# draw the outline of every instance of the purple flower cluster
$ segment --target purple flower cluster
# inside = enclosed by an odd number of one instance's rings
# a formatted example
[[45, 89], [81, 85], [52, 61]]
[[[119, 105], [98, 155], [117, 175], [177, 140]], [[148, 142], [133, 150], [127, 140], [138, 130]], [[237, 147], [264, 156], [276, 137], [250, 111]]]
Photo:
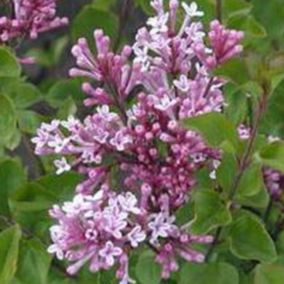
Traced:
[[155, 251], [157, 262], [162, 266], [162, 278], [169, 278], [170, 273], [178, 269], [178, 256], [192, 262], [203, 262], [204, 254], [193, 249], [192, 244], [212, 242], [212, 236], [192, 236], [185, 226], [178, 226], [175, 220], [175, 212], [190, 199], [192, 188], [196, 184], [195, 173], [210, 161], [218, 161], [219, 152], [207, 146], [199, 134], [184, 128], [180, 122], [186, 118], [210, 112], [220, 112], [224, 106], [222, 87], [224, 82], [210, 73], [213, 68], [241, 52], [240, 41], [243, 33], [226, 29], [217, 21], [212, 22], [207, 36], [199, 19], [203, 14], [194, 2], [189, 5], [182, 3], [184, 21], [179, 27], [176, 21], [179, 4], [177, 0], [169, 0], [169, 11], [166, 11], [162, 0], [155, 0], [150, 2], [157, 15], [147, 21], [148, 27], [142, 27], [138, 32], [133, 47], [125, 46], [118, 55], [110, 50], [110, 40], [100, 29], [94, 32], [97, 54], [92, 53], [86, 40], [81, 38], [73, 48], [72, 53], [76, 59], [77, 67], [70, 70], [71, 77], [83, 76], [89, 79], [81, 87], [88, 97], [84, 102], [87, 107], [96, 106], [96, 111], [85, 118], [82, 122], [72, 117], [65, 121], [54, 120], [49, 124], [43, 123], [32, 140], [35, 145], [37, 155], [57, 154], [64, 157], [55, 161], [58, 175], [72, 168], [85, 175], [86, 179], [77, 186], [74, 201], [65, 203], [62, 207], [56, 206], [51, 210], [51, 216], [59, 222], [50, 229], [54, 244], [48, 249], [59, 258], [68, 260], [73, 263], [68, 269], [69, 273], [74, 273], [88, 261], [91, 272], [106, 269], [118, 264], [117, 276], [121, 284], [132, 283], [127, 270], [130, 251], [144, 243]]
[[[137, 248], [140, 244], [148, 239], [149, 246], [160, 247], [158, 251], [157, 260], [163, 267], [163, 277], [169, 277], [169, 272], [177, 269], [176, 255], [179, 255], [189, 261], [201, 262], [205, 258], [202, 254], [188, 247], [192, 242], [204, 243], [208, 243], [212, 241], [212, 236], [191, 236], [185, 233], [174, 224], [175, 218], [169, 215], [169, 211], [165, 211], [151, 214], [141, 206], [133, 193], [129, 192], [116, 193], [109, 188], [105, 183], [94, 195], [87, 195], [77, 194], [74, 198], [72, 202], [65, 202], [61, 208], [56, 205], [50, 210], [50, 215], [58, 221], [58, 225], [55, 225], [50, 228], [52, 239], [54, 243], [49, 247], [48, 251], [57, 255], [58, 259], [66, 259], [73, 263], [67, 268], [68, 273], [73, 274], [77, 272], [84, 264], [88, 262], [90, 271], [96, 272], [102, 269], [110, 269], [115, 263], [119, 263], [119, 267], [117, 271], [117, 277], [122, 281], [119, 283], [127, 283], [131, 282], [128, 271], [128, 250]], [[160, 244], [163, 239], [167, 240], [167, 243]]]
[[4, 43], [16, 38], [25, 36], [26, 35], [33, 39], [37, 38], [38, 34], [58, 27], [66, 25], [68, 22], [68, 18], [60, 18], [56, 16], [56, 0], [12, 0], [13, 10], [13, 17], [11, 18], [4, 16], [0, 18], [0, 42]]

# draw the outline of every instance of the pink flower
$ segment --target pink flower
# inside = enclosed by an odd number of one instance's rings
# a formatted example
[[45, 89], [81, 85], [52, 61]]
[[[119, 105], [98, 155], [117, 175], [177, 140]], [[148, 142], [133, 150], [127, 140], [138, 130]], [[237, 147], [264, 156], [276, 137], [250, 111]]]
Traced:
[[148, 223], [148, 226], [151, 231], [151, 243], [156, 243], [159, 237], [165, 238], [169, 236], [176, 228], [176, 227], [173, 223], [175, 219], [175, 217], [170, 217], [165, 213], [157, 213], [159, 214], [154, 214], [149, 217], [153, 220], [152, 221]]
[[121, 255], [123, 251], [122, 250], [121, 248], [117, 247], [114, 246], [112, 242], [108, 241], [105, 245], [105, 247], [99, 251], [99, 255], [103, 258], [107, 266], [109, 267], [113, 266], [115, 262], [115, 258]]
[[[206, 244], [213, 241], [211, 236], [194, 236], [185, 231], [185, 227], [176, 225], [174, 213], [190, 200], [192, 188], [197, 184], [196, 175], [201, 168], [208, 167], [213, 179], [221, 157], [220, 150], [210, 148], [199, 134], [184, 127], [182, 121], [186, 118], [212, 112], [221, 112], [225, 106], [222, 88], [224, 81], [213, 75], [212, 69], [240, 53], [241, 33], [227, 29], [217, 22], [212, 22], [209, 33], [205, 32], [201, 23], [195, 20], [203, 15], [194, 2], [189, 5], [182, 3], [184, 19], [180, 26], [176, 22], [179, 5], [178, 0], [169, 0], [169, 11], [162, 0], [152, 0], [151, 5], [157, 14], [146, 22], [148, 27], [142, 27], [137, 33], [133, 48], [126, 46], [117, 54], [111, 50], [110, 38], [100, 30], [93, 32], [97, 53], [92, 52], [86, 39], [81, 38], [72, 49], [72, 53], [76, 60], [76, 67], [70, 70], [70, 76], [88, 77], [81, 87], [88, 97], [84, 102], [86, 106], [97, 106], [95, 110], [81, 121], [75, 118], [70, 118], [65, 121], [42, 125], [33, 141], [36, 145], [36, 153], [43, 155], [56, 154], [67, 156], [76, 170], [86, 178], [76, 186], [77, 194], [73, 201], [64, 203], [62, 207], [54, 206], [50, 213], [58, 224], [56, 236], [52, 236], [53, 244], [49, 251], [70, 262], [68, 272], [75, 273], [84, 265], [88, 263], [90, 271], [94, 272], [116, 266], [116, 275], [121, 284], [132, 282], [128, 272], [128, 260], [132, 251], [144, 243], [150, 243], [156, 254], [156, 261], [162, 266], [162, 278], [169, 278], [170, 274], [178, 269], [178, 257], [187, 261], [200, 262], [204, 260], [204, 254], [191, 246], [195, 243]], [[63, 159], [56, 162], [60, 172], [69, 168]], [[273, 174], [273, 181], [278, 178]]]
[[15, 38], [28, 34], [31, 39], [37, 38], [38, 34], [43, 32], [57, 28], [68, 24], [68, 18], [61, 18], [56, 16], [56, 0], [12, 0], [12, 5], [14, 18], [0, 17], [0, 42], [7, 42]]
[[135, 226], [132, 230], [127, 236], [131, 244], [131, 246], [135, 248], [138, 247], [139, 243], [144, 241], [146, 238], [146, 234], [142, 229], [140, 225]]
[[60, 160], [55, 160], [54, 163], [57, 169], [56, 174], [60, 175], [61, 174], [64, 172], [69, 171], [71, 170], [71, 166], [70, 166], [67, 161], [64, 157]]

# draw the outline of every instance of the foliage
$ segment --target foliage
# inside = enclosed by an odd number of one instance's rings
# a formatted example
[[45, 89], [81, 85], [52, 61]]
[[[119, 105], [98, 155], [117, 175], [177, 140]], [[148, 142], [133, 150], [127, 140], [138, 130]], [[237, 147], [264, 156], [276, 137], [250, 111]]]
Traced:
[[[185, 119], [182, 124], [189, 132], [194, 131], [213, 149], [221, 151], [222, 155], [208, 161], [203, 169], [198, 170], [196, 183], [188, 201], [176, 214], [178, 220], [180, 216], [186, 232], [210, 235], [214, 240], [211, 244], [194, 244], [194, 248], [206, 255], [203, 263], [191, 263], [181, 259], [178, 263], [179, 269], [166, 280], [161, 280], [161, 269], [150, 245], [144, 244], [130, 259], [130, 276], [140, 284], [185, 284], [189, 283], [204, 284], [214, 283], [227, 284], [281, 284], [284, 280], [284, 145], [283, 141], [284, 135], [284, 12], [282, 0], [197, 0], [198, 4], [205, 13], [205, 29], [209, 30], [209, 22], [217, 16], [229, 28], [245, 31], [244, 50], [241, 56], [217, 67], [210, 75], [219, 77], [229, 83], [223, 88], [226, 107], [220, 112], [212, 112]], [[75, 189], [83, 180], [84, 170], [56, 175], [52, 161], [53, 157], [40, 157], [34, 154], [34, 147], [30, 141], [42, 123], [55, 119], [67, 119], [71, 114], [81, 118], [93, 111], [83, 108], [84, 93], [81, 88], [82, 79], [67, 77], [65, 62], [70, 62], [71, 46], [79, 37], [87, 37], [91, 50], [96, 50], [92, 33], [96, 29], [102, 29], [112, 38], [113, 46], [117, 51], [126, 41], [132, 43], [134, 31], [153, 11], [148, 0], [93, 0], [81, 6], [70, 19], [70, 33], [63, 31], [65, 36], [49, 31], [51, 42], [46, 46], [45, 42], [29, 43], [21, 49], [22, 38], [13, 38], [10, 42], [0, 43], [0, 284], [55, 284], [59, 283], [102, 284], [118, 283], [113, 270], [90, 273], [86, 268], [75, 275], [68, 275], [65, 265], [46, 251], [50, 243], [49, 230], [52, 223], [48, 213], [53, 204], [61, 204], [73, 197]], [[20, 53], [34, 57], [39, 70], [37, 76], [33, 77], [33, 72], [21, 64]], [[113, 165], [116, 157], [110, 155], [103, 160], [103, 165], [112, 168], [111, 176], [114, 181], [121, 182], [118, 166]], [[165, 157], [169, 150], [166, 143], [160, 142], [157, 146], [160, 156]], [[135, 94], [129, 95], [127, 105], [132, 105]], [[178, 23], [182, 17], [178, 14]]]

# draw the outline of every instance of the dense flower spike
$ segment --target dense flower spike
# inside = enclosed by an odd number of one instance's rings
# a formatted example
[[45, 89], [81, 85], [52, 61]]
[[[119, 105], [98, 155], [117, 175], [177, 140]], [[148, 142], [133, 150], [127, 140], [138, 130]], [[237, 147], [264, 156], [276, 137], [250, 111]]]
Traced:
[[56, 0], [12, 0], [13, 8], [13, 18], [3, 17], [0, 18], [0, 42], [7, 42], [13, 39], [18, 37], [22, 37], [26, 35], [33, 39], [37, 38], [38, 34], [52, 29], [66, 25], [68, 22], [68, 18], [60, 18], [56, 16]]
[[[66, 121], [53, 121], [49, 124], [43, 124], [32, 141], [36, 146], [36, 153], [40, 155], [55, 154], [65, 156], [55, 161], [58, 174], [73, 168], [86, 176], [85, 180], [76, 187], [77, 194], [72, 202], [65, 203], [62, 207], [56, 206], [51, 210], [52, 217], [58, 220], [58, 224], [51, 228], [51, 233], [54, 244], [49, 248], [50, 252], [55, 253], [59, 259], [65, 258], [73, 263], [68, 269], [69, 273], [74, 273], [83, 265], [88, 262], [91, 271], [96, 271], [118, 265], [117, 276], [121, 284], [132, 283], [127, 270], [130, 251], [144, 242], [156, 251], [156, 261], [162, 266], [162, 278], [170, 278], [170, 273], [178, 269], [178, 256], [188, 261], [202, 262], [204, 258], [203, 254], [193, 249], [190, 244], [212, 242], [212, 236], [193, 236], [184, 230], [184, 226], [178, 226], [175, 220], [175, 212], [190, 199], [192, 189], [196, 183], [195, 173], [212, 161], [215, 166], [221, 157], [219, 152], [209, 147], [197, 133], [184, 128], [180, 122], [184, 119], [205, 113], [222, 111], [224, 104], [222, 91], [223, 81], [211, 75], [211, 69], [238, 54], [241, 50], [239, 43], [242, 36], [240, 32], [227, 30], [216, 22], [212, 22], [208, 36], [210, 45], [206, 47], [206, 34], [199, 19], [203, 14], [194, 2], [189, 5], [182, 3], [181, 10], [184, 14], [184, 21], [180, 27], [176, 22], [179, 1], [173, 0], [169, 1], [169, 11], [166, 11], [162, 0], [155, 0], [150, 2], [157, 15], [147, 21], [148, 28], [144, 27], [139, 30], [133, 47], [125, 46], [119, 54], [114, 54], [110, 48], [110, 40], [100, 29], [94, 32], [97, 54], [92, 53], [85, 38], [79, 39], [72, 52], [76, 59], [77, 67], [70, 70], [70, 75], [87, 77], [88, 81], [81, 86], [88, 97], [85, 101], [85, 106], [96, 106], [96, 111], [85, 118], [83, 122], [71, 117]], [[132, 64], [129, 62], [133, 51], [135, 56]], [[94, 80], [100, 83], [93, 85]]]
[[[139, 206], [137, 198], [130, 192], [116, 194], [104, 184], [99, 191], [94, 195], [83, 195], [79, 194], [74, 197], [73, 201], [64, 203], [62, 207], [55, 205], [50, 211], [51, 216], [59, 222], [50, 228], [53, 244], [47, 249], [51, 253], [55, 253], [59, 259], [66, 259], [73, 263], [66, 270], [71, 274], [75, 274], [85, 263], [89, 262], [89, 268], [92, 272], [111, 268], [115, 263], [119, 263], [119, 267], [117, 275], [121, 282], [119, 283], [127, 283], [132, 281], [129, 277], [127, 266], [128, 260], [128, 252], [130, 248], [136, 248], [142, 242], [147, 241], [158, 248], [160, 248], [157, 260], [162, 265], [164, 277], [168, 277], [170, 273], [178, 268], [175, 256], [179, 255], [189, 261], [201, 262], [205, 258], [202, 254], [194, 250], [189, 246], [193, 243], [208, 243], [212, 242], [212, 236], [192, 236], [178, 228], [174, 223], [175, 218], [169, 215], [165, 212], [160, 213], [146, 214]], [[162, 245], [161, 240], [170, 238], [166, 244]]]

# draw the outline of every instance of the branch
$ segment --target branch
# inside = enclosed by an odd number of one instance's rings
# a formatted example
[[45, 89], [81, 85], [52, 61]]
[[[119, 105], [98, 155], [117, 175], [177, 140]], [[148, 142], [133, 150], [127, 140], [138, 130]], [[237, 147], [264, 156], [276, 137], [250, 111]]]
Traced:
[[[253, 152], [253, 149], [257, 135], [258, 128], [262, 117], [264, 113], [266, 108], [267, 98], [267, 93], [264, 87], [264, 92], [262, 98], [260, 99], [255, 118], [250, 138], [249, 138], [247, 146], [245, 151], [240, 161], [238, 172], [231, 186], [231, 188], [229, 192], [229, 199], [232, 203], [233, 202], [235, 195], [242, 177], [245, 171], [249, 165], [250, 163], [251, 156]], [[205, 259], [208, 262], [216, 246], [219, 242], [219, 240], [223, 230], [223, 227], [218, 227], [215, 233], [214, 238], [214, 239], [211, 245], [208, 249]]]

